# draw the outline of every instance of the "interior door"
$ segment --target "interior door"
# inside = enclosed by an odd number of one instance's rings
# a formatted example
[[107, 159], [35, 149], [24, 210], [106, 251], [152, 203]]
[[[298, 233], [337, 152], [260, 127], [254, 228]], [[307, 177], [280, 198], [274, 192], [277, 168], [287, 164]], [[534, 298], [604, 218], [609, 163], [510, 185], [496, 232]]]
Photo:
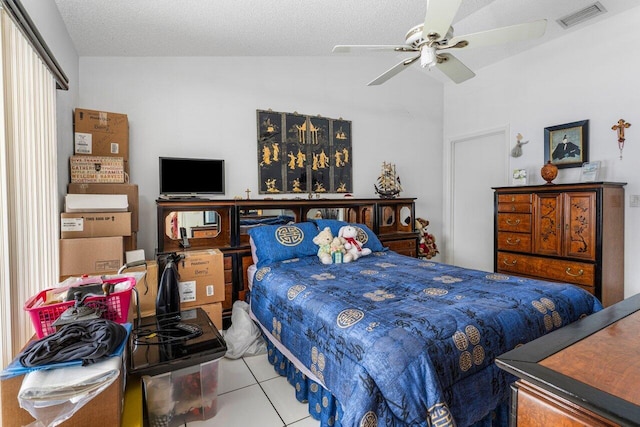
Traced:
[[447, 253], [449, 263], [467, 268], [489, 271], [493, 271], [494, 219], [494, 199], [492, 187], [507, 185], [508, 179], [508, 158], [507, 129], [503, 129], [479, 134], [464, 138], [453, 140], [451, 144], [451, 192], [449, 196], [451, 201], [451, 221], [450, 234], [452, 246]]

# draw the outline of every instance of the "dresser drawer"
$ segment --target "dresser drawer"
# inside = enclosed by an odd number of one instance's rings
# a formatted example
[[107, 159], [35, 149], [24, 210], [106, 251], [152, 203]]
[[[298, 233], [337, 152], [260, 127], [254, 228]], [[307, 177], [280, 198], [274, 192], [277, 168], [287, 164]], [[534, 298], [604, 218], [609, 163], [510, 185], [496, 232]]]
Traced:
[[498, 231], [523, 232], [531, 232], [531, 215], [522, 213], [500, 213], [497, 215], [498, 225]]
[[529, 203], [498, 203], [498, 212], [510, 212], [527, 213], [531, 213], [532, 209], [532, 205]]
[[509, 272], [529, 276], [533, 276], [548, 280], [577, 284], [587, 287], [591, 287], [595, 286], [595, 265], [591, 264], [566, 260], [558, 260], [526, 255], [498, 252], [497, 259], [497, 268], [499, 272]]
[[231, 270], [233, 265], [233, 260], [231, 256], [225, 256], [223, 260], [224, 264], [224, 270]]
[[220, 232], [216, 229], [204, 229], [200, 230], [192, 230], [192, 238], [206, 238], [217, 237], [219, 233]]
[[531, 253], [531, 234], [525, 233], [498, 232], [498, 240], [497, 242], [498, 250], [503, 250], [523, 252]]
[[383, 245], [393, 251], [401, 254], [410, 256], [415, 257], [417, 254], [417, 244], [416, 239], [408, 239], [404, 240], [399, 240], [387, 241], [383, 242]]
[[502, 194], [498, 195], [498, 203], [532, 203], [532, 196], [531, 192], [526, 194]]

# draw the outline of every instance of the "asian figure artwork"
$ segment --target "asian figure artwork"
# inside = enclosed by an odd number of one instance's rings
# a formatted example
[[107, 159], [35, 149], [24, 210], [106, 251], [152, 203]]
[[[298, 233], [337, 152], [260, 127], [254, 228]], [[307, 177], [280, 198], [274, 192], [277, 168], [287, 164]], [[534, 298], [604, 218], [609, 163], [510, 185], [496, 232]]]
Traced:
[[300, 195], [304, 193], [347, 193], [352, 191], [351, 122], [341, 119], [332, 119], [319, 116], [302, 115], [297, 113], [282, 113], [269, 110], [257, 110], [259, 190], [261, 194], [291, 193]]

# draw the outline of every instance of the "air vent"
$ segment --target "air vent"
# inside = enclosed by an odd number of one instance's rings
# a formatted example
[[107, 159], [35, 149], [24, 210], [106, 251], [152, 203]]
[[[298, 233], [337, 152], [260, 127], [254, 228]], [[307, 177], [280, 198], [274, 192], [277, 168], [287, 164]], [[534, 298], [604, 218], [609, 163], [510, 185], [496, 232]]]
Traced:
[[606, 12], [606, 10], [600, 2], [597, 2], [571, 14], [557, 20], [560, 26], [561, 26], [565, 29], [572, 27]]

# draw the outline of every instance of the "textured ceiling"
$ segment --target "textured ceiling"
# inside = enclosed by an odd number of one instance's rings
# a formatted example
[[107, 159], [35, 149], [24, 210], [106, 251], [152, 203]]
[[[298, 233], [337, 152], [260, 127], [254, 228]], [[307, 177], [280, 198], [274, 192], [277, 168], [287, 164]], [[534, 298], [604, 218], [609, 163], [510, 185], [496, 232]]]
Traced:
[[[55, 0], [79, 55], [84, 56], [328, 56], [335, 44], [404, 44], [404, 34], [412, 27], [424, 21], [427, 0], [314, 0], [310, 1], [292, 0], [263, 1], [252, 0]], [[549, 20], [546, 34], [541, 39], [495, 47], [456, 52], [456, 56], [474, 70], [571, 31], [562, 29], [555, 20], [595, 2], [595, 0], [465, 0], [454, 21], [455, 36], [545, 18]], [[580, 28], [639, 5], [638, 0], [599, 0], [609, 12], [574, 28]], [[389, 66], [395, 65], [397, 58], [390, 57]]]

